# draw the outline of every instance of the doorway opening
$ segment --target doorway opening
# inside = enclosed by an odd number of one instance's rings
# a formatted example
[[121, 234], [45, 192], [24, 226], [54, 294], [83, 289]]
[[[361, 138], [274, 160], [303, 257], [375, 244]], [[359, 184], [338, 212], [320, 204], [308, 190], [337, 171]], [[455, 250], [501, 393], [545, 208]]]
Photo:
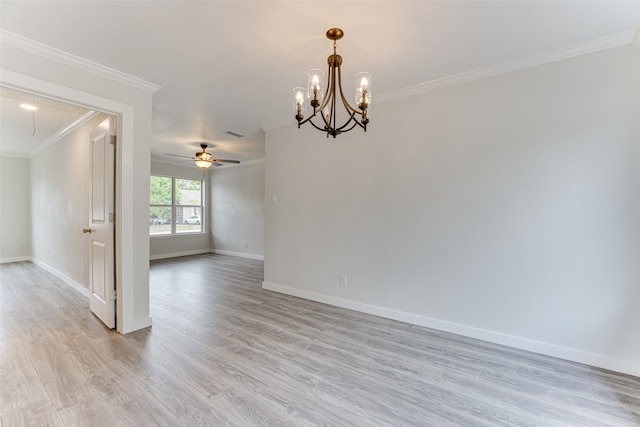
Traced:
[[134, 249], [140, 245], [133, 241], [135, 237], [134, 229], [136, 202], [134, 195], [135, 181], [135, 170], [133, 162], [121, 160], [134, 158], [134, 127], [133, 106], [97, 95], [3, 69], [0, 75], [0, 86], [22, 91], [40, 96], [58, 100], [115, 116], [119, 124], [117, 134], [119, 144], [116, 157], [115, 184], [115, 216], [117, 220], [115, 226], [115, 273], [117, 301], [116, 305], [117, 331], [123, 334], [152, 325], [148, 314], [148, 277], [135, 261], [141, 256]]

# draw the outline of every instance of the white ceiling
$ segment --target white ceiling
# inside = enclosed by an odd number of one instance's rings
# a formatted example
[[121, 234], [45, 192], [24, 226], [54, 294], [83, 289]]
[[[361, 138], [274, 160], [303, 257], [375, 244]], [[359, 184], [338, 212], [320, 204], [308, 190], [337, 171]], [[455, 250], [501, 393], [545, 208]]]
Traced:
[[[56, 137], [60, 135], [74, 123], [86, 117], [90, 111], [82, 107], [35, 95], [0, 86], [0, 153], [7, 155], [26, 157], [30, 156], [56, 142]], [[24, 104], [35, 106], [37, 110], [33, 111], [25, 110], [20, 106]]]
[[[351, 76], [362, 70], [373, 73], [373, 104], [377, 96], [454, 75], [525, 58], [635, 30], [640, 24], [640, 1], [338, 1], [162, 1], [1, 1], [0, 6], [0, 26], [5, 30], [161, 86], [153, 97], [152, 158], [167, 161], [176, 161], [163, 153], [193, 155], [201, 142], [212, 144], [215, 156], [245, 161], [264, 157], [264, 130], [295, 123], [290, 102], [292, 87], [306, 85], [306, 72], [312, 68], [324, 68], [333, 45], [325, 36], [326, 29], [340, 26], [346, 34], [338, 43], [338, 53], [343, 56], [344, 90], [353, 91]], [[24, 111], [10, 112], [19, 96], [3, 88], [1, 110], [2, 152], [27, 155], [65, 124], [84, 112], [73, 109], [60, 113], [67, 107], [45, 106], [49, 101], [35, 99], [43, 107], [36, 112], [36, 137], [32, 136], [32, 114]], [[227, 130], [242, 134], [242, 139], [227, 135]], [[49, 123], [55, 113], [58, 123]]]

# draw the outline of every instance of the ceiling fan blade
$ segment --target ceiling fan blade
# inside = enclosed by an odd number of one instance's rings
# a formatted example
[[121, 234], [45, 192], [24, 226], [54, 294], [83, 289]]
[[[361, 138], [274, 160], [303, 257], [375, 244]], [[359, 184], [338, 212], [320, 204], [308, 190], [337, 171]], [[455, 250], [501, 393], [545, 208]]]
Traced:
[[215, 162], [231, 163], [238, 164], [240, 163], [240, 161], [236, 160], [219, 159], [215, 158], [211, 160]]
[[224, 164], [216, 162], [212, 162], [213, 165], [217, 166], [221, 166]]
[[190, 156], [186, 156], [173, 154], [165, 153], [165, 155], [177, 157], [187, 158], [188, 159], [195, 160], [194, 158]]

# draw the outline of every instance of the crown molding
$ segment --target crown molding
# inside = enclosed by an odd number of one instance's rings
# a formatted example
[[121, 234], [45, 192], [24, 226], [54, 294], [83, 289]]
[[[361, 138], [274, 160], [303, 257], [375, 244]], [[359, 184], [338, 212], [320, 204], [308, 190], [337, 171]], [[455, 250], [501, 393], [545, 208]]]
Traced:
[[139, 89], [152, 93], [159, 90], [161, 86], [97, 63], [22, 36], [15, 33], [0, 29], [0, 42], [7, 45], [50, 59], [57, 61], [62, 63], [127, 85]]
[[0, 150], [0, 157], [6, 157], [24, 159], [29, 159], [29, 156], [24, 154], [12, 152], [8, 152]]
[[94, 110], [90, 110], [77, 118], [74, 121], [60, 129], [37, 146], [29, 155], [30, 158], [46, 149], [61, 140], [65, 136], [69, 134], [94, 117], [100, 113]]
[[384, 93], [376, 96], [376, 102], [384, 102], [433, 91], [440, 89], [499, 75], [542, 65], [625, 45], [632, 44], [640, 45], [640, 26], [638, 28], [591, 41], [544, 53], [473, 70], [450, 76], [429, 81], [405, 88]]

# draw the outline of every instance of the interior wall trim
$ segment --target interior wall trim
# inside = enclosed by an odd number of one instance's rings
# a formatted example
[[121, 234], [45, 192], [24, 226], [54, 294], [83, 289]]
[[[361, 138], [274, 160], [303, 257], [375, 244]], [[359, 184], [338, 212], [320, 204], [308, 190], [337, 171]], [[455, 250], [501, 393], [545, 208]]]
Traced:
[[36, 258], [32, 258], [31, 262], [35, 264], [39, 267], [50, 273], [59, 279], [66, 284], [70, 286], [88, 299], [90, 298], [90, 290], [79, 283], [75, 281], [65, 274], [55, 268]]
[[254, 254], [224, 250], [217, 249], [213, 249], [209, 252], [216, 254], [233, 256], [245, 258], [249, 259], [260, 260], [264, 261], [264, 255]]
[[305, 299], [403, 322], [485, 341], [562, 359], [640, 377], [640, 365], [632, 362], [570, 348], [487, 330], [410, 313], [403, 312], [382, 307], [294, 288], [264, 281], [262, 285], [263, 289], [269, 290]]
[[197, 250], [178, 252], [151, 255], [149, 260], [157, 260], [161, 259], [172, 258], [195, 255], [209, 253], [234, 256], [239, 257], [250, 259], [260, 260], [264, 261], [264, 255], [253, 254], [238, 252], [216, 249], [201, 249]]
[[2, 258], [0, 260], [0, 264], [18, 262], [31, 261], [31, 257], [29, 256], [18, 256], [20, 257], [16, 257]]
[[429, 81], [405, 88], [380, 94], [375, 97], [375, 102], [384, 102], [433, 91], [440, 89], [499, 75], [559, 61], [608, 49], [632, 44], [640, 32], [640, 28], [630, 30], [587, 42], [519, 59], [485, 67]]
[[27, 155], [22, 154], [18, 153], [14, 153], [10, 152], [0, 151], [0, 156], [5, 157], [15, 158], [24, 159], [28, 159], [31, 158]]
[[137, 77], [122, 72], [98, 63], [83, 58], [64, 51], [30, 39], [12, 32], [0, 28], [0, 42], [31, 53], [60, 62], [64, 64], [108, 78], [145, 91], [153, 93], [159, 90], [161, 86]]
[[196, 250], [186, 251], [169, 253], [150, 255], [150, 260], [156, 260], [169, 258], [173, 258], [187, 256], [209, 253], [209, 249], [200, 249]]

